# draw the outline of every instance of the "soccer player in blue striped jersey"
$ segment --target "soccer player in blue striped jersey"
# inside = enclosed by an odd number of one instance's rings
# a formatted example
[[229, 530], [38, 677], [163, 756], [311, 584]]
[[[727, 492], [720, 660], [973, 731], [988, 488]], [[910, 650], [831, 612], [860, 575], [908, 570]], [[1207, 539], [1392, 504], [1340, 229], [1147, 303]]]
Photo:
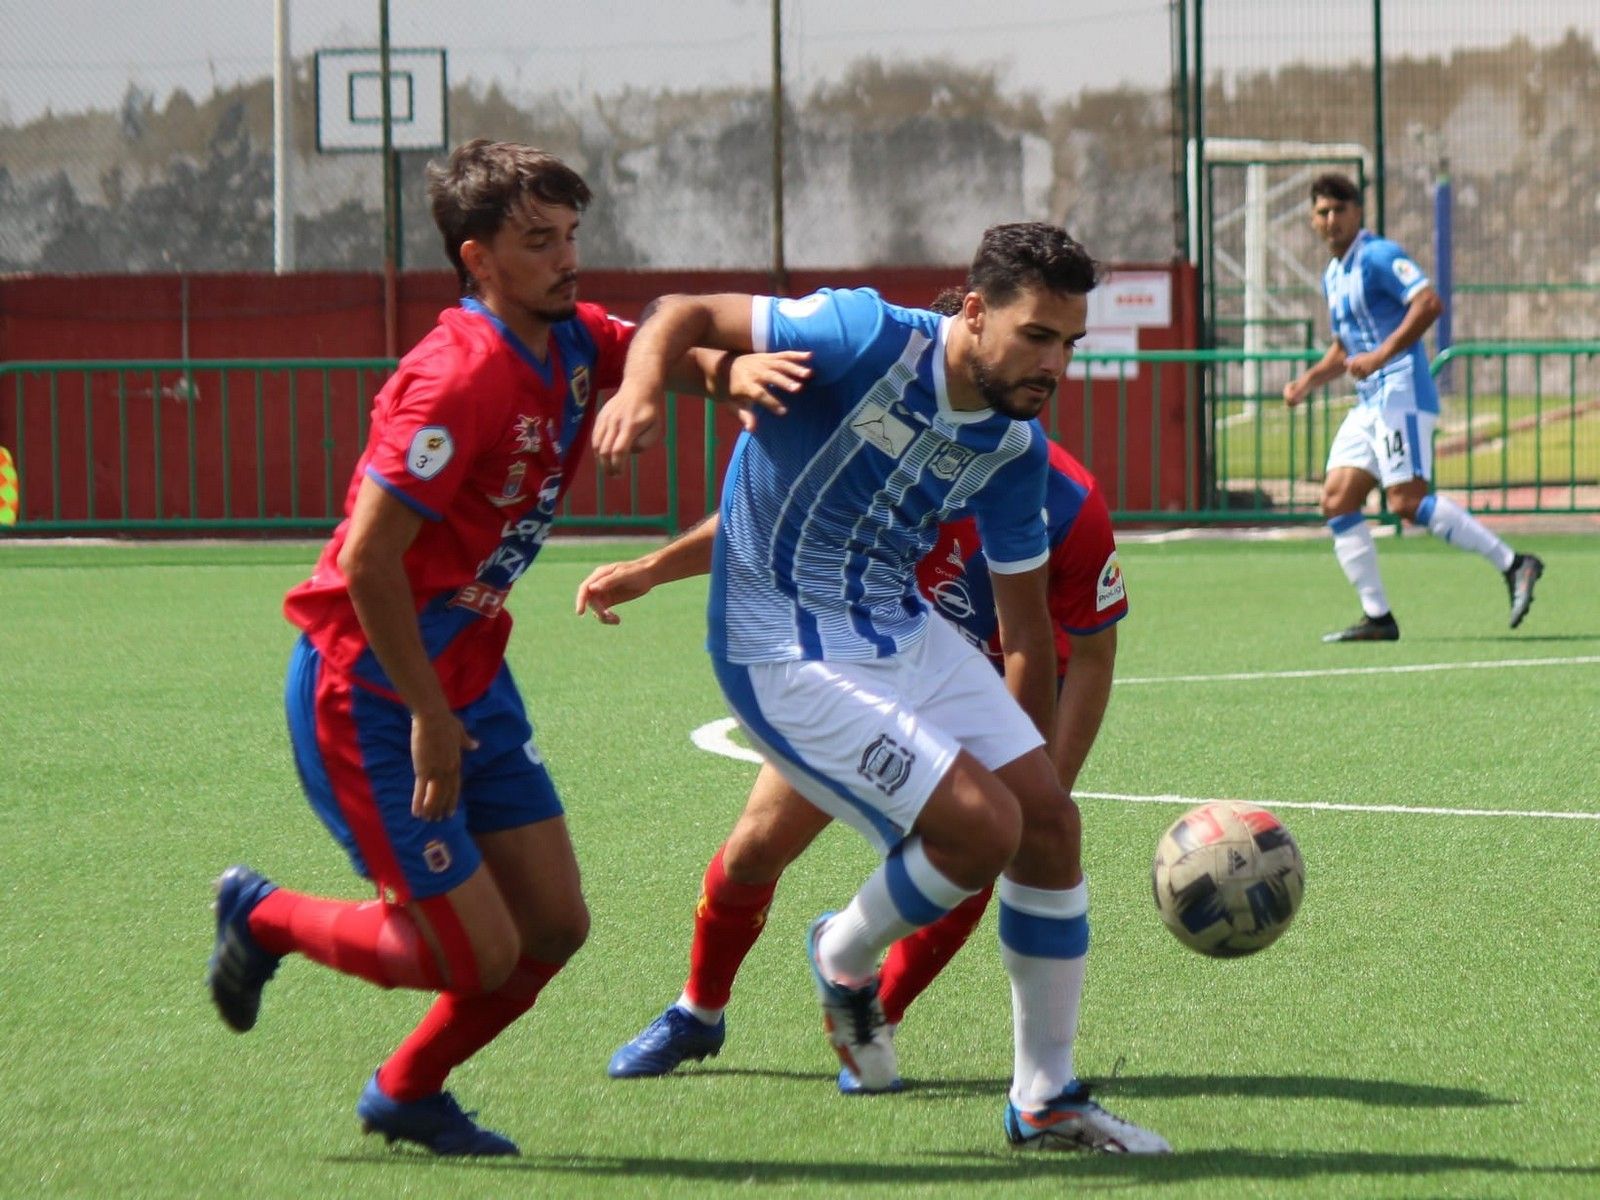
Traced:
[[[666, 297], [632, 342], [621, 389], [596, 420], [596, 455], [613, 471], [661, 433], [665, 368], [690, 346], [809, 354], [810, 377], [779, 417], [764, 415], [739, 438], [725, 481], [712, 560], [708, 649], [727, 703], [752, 743], [805, 799], [864, 834], [885, 858], [846, 906], [814, 922], [807, 949], [830, 1043], [866, 1091], [890, 1087], [897, 1071], [878, 992], [879, 959], [894, 941], [940, 918], [999, 876], [1002, 957], [1012, 983], [1016, 1064], [1003, 1124], [1016, 1146], [1161, 1152], [1166, 1141], [1098, 1107], [1074, 1076], [1072, 1053], [1088, 928], [1078, 812], [1061, 786], [1040, 732], [1053, 727], [1057, 663], [1047, 596], [1048, 537], [1042, 513], [1049, 451], [1036, 417], [1054, 391], [1084, 330], [1097, 264], [1063, 229], [1036, 222], [987, 229], [970, 270], [960, 312], [951, 318], [888, 304], [870, 290], [824, 291], [799, 299], [739, 295]], [[932, 548], [940, 525], [956, 514], [975, 516], [989, 564], [1007, 669], [1005, 682], [949, 624], [932, 618], [916, 587], [916, 564]]]
[[1322, 280], [1334, 339], [1322, 359], [1284, 386], [1284, 401], [1292, 408], [1314, 389], [1348, 373], [1356, 382], [1358, 403], [1343, 422], [1331, 446], [1324, 481], [1321, 511], [1332, 533], [1336, 557], [1360, 599], [1364, 615], [1354, 626], [1325, 636], [1327, 642], [1392, 641], [1400, 636], [1379, 571], [1375, 544], [1362, 510], [1373, 488], [1382, 484], [1390, 511], [1458, 547], [1480, 554], [1504, 576], [1510, 597], [1510, 627], [1517, 628], [1530, 608], [1544, 563], [1532, 554], [1518, 554], [1456, 502], [1431, 490], [1433, 432], [1439, 413], [1438, 397], [1420, 339], [1443, 311], [1442, 301], [1423, 272], [1398, 245], [1363, 228], [1360, 191], [1352, 180], [1336, 172], [1319, 175], [1311, 184], [1311, 224], [1333, 253]]

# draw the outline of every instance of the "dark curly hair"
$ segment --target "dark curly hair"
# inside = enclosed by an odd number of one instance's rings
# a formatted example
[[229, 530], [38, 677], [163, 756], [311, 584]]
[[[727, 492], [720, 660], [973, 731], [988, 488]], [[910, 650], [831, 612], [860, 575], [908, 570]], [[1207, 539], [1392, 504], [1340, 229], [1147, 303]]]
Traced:
[[460, 248], [465, 241], [491, 239], [514, 212], [533, 201], [582, 211], [593, 197], [589, 187], [577, 172], [550, 153], [520, 143], [494, 142], [479, 138], [459, 145], [444, 164], [429, 163], [426, 174], [432, 215], [442, 235], [445, 252], [455, 268], [463, 294], [471, 294], [477, 285], [461, 259]]

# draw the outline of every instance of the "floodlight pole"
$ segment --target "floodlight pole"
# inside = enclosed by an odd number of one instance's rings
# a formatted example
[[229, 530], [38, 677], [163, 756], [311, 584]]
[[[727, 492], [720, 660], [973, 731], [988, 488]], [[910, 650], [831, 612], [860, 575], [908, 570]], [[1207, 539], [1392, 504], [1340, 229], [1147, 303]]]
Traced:
[[1382, 0], [1373, 0], [1374, 94], [1375, 134], [1375, 178], [1374, 182], [1375, 220], [1372, 227], [1380, 237], [1386, 232], [1386, 176], [1385, 109], [1383, 83], [1384, 63], [1382, 36]]
[[274, 19], [274, 185], [274, 271], [279, 274], [293, 271], [295, 263], [294, 214], [292, 208], [293, 100], [293, 65], [290, 51], [289, 0], [275, 0]]
[[786, 295], [788, 282], [784, 248], [784, 141], [783, 137], [784, 115], [784, 98], [782, 56], [782, 0], [771, 0], [771, 75], [773, 223], [772, 240], [772, 283], [775, 294]]
[[379, 0], [380, 74], [382, 137], [382, 172], [384, 227], [384, 257], [383, 280], [384, 304], [384, 355], [392, 359], [398, 357], [398, 318], [397, 307], [398, 215], [395, 203], [396, 178], [397, 174], [393, 145], [390, 60], [389, 15], [389, 0]]

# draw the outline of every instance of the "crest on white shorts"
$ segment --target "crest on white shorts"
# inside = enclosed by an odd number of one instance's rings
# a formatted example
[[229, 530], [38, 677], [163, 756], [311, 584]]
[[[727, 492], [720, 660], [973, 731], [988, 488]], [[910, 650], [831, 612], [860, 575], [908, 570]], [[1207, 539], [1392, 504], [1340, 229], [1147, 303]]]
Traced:
[[863, 752], [858, 768], [859, 773], [886, 795], [891, 796], [908, 780], [916, 755], [886, 735], [879, 735]]

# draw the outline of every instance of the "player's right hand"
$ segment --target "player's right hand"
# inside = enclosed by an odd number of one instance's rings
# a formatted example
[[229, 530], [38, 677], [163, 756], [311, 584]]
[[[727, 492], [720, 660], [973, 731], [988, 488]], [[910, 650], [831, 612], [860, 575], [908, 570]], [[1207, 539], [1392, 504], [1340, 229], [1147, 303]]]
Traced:
[[437, 716], [415, 713], [412, 718], [411, 747], [415, 778], [411, 810], [414, 817], [428, 821], [438, 821], [452, 816], [459, 802], [462, 752], [478, 748], [478, 744], [455, 714], [447, 711]]
[[811, 376], [810, 351], [781, 351], [777, 352], [741, 354], [734, 358], [729, 369], [728, 400], [737, 406], [740, 420], [746, 430], [754, 429], [760, 410], [765, 409], [781, 417], [787, 410], [780, 394], [797, 394]]
[[575, 613], [580, 616], [586, 611], [592, 611], [602, 624], [615, 625], [620, 624], [620, 617], [611, 610], [616, 606], [638, 598], [649, 592], [653, 585], [647, 573], [634, 562], [618, 562], [604, 565], [595, 569], [580, 584], [577, 590]]
[[602, 407], [596, 419], [591, 441], [597, 458], [607, 474], [615, 475], [621, 473], [630, 456], [650, 447], [659, 439], [663, 422], [661, 397], [659, 393], [638, 385], [632, 385], [625, 379], [616, 394]]
[[1285, 405], [1291, 408], [1297, 406], [1303, 398], [1307, 389], [1302, 383], [1300, 379], [1296, 378], [1290, 381], [1284, 386], [1282, 394]]

